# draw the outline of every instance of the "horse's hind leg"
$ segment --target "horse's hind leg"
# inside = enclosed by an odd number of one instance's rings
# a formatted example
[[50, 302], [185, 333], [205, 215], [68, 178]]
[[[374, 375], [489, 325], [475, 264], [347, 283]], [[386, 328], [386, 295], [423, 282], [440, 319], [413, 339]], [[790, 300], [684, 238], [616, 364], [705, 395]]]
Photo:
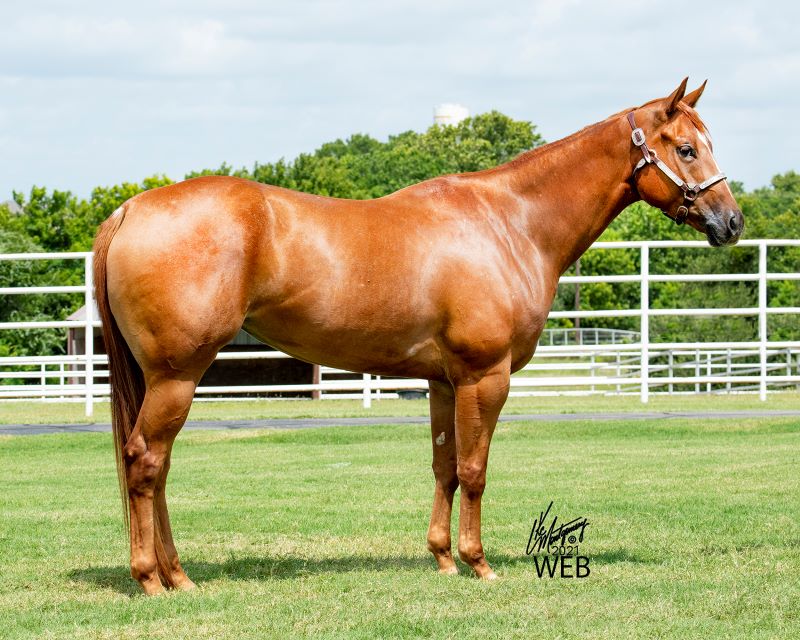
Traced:
[[156, 378], [147, 380], [147, 391], [134, 429], [124, 449], [124, 453], [130, 509], [131, 574], [140, 583], [146, 594], [154, 594], [163, 591], [160, 573], [168, 586], [181, 586], [188, 580], [180, 567], [171, 537], [164, 493], [169, 458], [175, 437], [183, 425], [191, 405], [196, 383], [194, 379], [172, 379]]
[[427, 540], [428, 547], [437, 561], [440, 573], [447, 574], [457, 574], [458, 570], [454, 561], [451, 550], [451, 516], [454, 493], [458, 486], [455, 431], [455, 399], [453, 389], [450, 385], [431, 381], [430, 387], [431, 431], [433, 446], [433, 462], [432, 466], [435, 478], [435, 490], [431, 517]]
[[169, 587], [181, 590], [190, 590], [196, 585], [191, 581], [182, 568], [173, 540], [166, 498], [166, 482], [171, 460], [171, 446], [163, 466], [162, 471], [156, 483], [154, 500], [155, 547], [159, 575], [163, 584]]

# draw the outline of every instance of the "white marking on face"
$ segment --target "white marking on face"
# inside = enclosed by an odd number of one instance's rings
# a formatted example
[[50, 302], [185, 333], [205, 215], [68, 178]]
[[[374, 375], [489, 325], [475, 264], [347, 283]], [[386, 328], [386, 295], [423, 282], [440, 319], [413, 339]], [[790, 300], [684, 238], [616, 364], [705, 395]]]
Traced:
[[441, 446], [444, 444], [445, 440], [445, 434], [446, 433], [442, 432], [439, 435], [435, 440], [435, 442], [437, 446]]
[[712, 163], [715, 171], [719, 172], [719, 167], [714, 156], [711, 146], [710, 136], [701, 131], [697, 128], [697, 134], [700, 141], [705, 146]]

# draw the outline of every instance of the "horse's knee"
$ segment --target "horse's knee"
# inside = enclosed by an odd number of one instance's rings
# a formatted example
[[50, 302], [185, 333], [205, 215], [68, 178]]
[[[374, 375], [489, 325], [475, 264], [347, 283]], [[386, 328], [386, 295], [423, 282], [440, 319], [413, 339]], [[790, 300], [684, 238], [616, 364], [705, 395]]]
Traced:
[[462, 493], [467, 493], [471, 495], [481, 495], [485, 489], [486, 481], [486, 466], [479, 463], [471, 462], [460, 462], [457, 468], [457, 477]]

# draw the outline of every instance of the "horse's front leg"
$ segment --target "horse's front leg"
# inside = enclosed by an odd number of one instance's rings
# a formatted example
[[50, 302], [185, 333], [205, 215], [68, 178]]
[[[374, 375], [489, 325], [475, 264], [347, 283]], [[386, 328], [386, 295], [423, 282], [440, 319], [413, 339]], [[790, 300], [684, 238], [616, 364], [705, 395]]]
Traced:
[[432, 467], [435, 478], [435, 488], [433, 504], [427, 539], [428, 548], [436, 559], [440, 574], [457, 574], [458, 570], [451, 553], [451, 518], [453, 497], [458, 485], [455, 434], [455, 399], [452, 384], [430, 381], [431, 432], [433, 449], [433, 460]]
[[461, 560], [472, 567], [479, 578], [490, 580], [497, 577], [486, 560], [481, 541], [481, 501], [486, 483], [486, 473], [490, 442], [498, 417], [508, 395], [510, 380], [509, 365], [507, 361], [476, 380], [466, 380], [455, 385], [455, 422], [457, 457], [457, 475], [461, 491], [460, 504], [458, 549]]

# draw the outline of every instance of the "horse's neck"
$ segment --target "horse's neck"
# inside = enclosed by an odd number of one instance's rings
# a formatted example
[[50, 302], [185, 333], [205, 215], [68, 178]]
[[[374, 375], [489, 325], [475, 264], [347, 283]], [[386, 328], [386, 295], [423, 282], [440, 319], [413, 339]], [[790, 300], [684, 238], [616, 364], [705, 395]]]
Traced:
[[540, 253], [548, 257], [561, 275], [592, 244], [619, 213], [637, 199], [629, 183], [631, 172], [630, 132], [623, 126], [624, 117], [617, 117], [591, 126], [567, 138], [524, 155], [503, 167], [510, 187], [522, 202], [515, 225], [523, 230]]

